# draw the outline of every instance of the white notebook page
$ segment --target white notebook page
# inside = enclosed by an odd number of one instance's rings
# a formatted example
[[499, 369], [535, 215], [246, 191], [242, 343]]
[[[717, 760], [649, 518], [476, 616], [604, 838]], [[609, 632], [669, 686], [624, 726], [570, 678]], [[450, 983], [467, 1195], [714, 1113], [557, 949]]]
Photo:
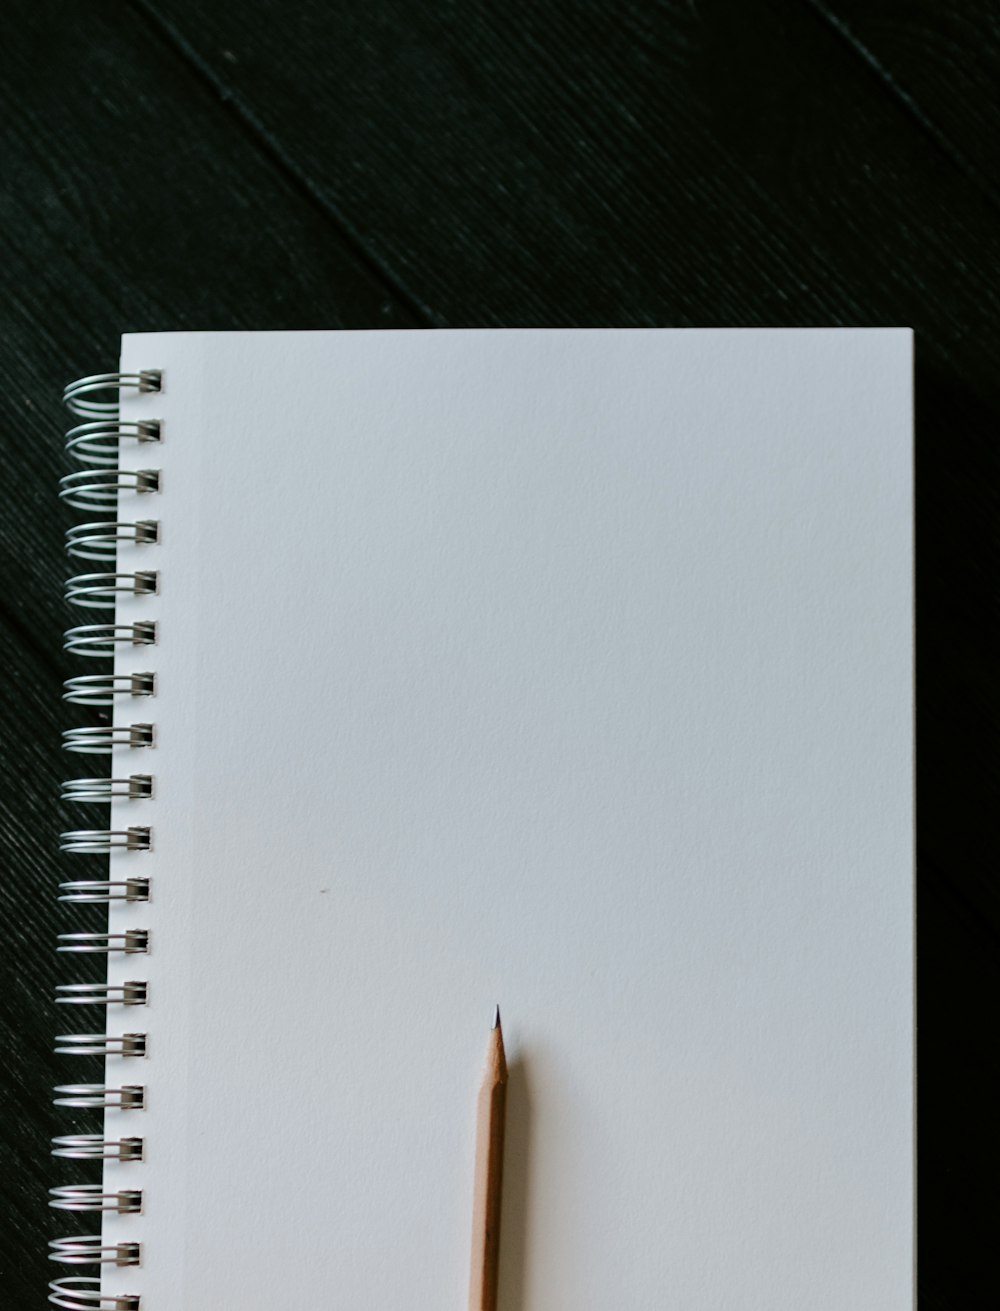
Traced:
[[[113, 927], [149, 927], [151, 954], [111, 964], [113, 979], [149, 978], [149, 1007], [110, 1015], [112, 1031], [148, 1030], [148, 1058], [109, 1061], [108, 1083], [144, 1082], [148, 1109], [107, 1115], [109, 1135], [143, 1134], [147, 1161], [107, 1168], [110, 1184], [143, 1187], [143, 1215], [108, 1218], [106, 1234], [143, 1241], [143, 1267], [106, 1273], [106, 1289], [141, 1292], [143, 1311], [273, 1311], [277, 1308], [436, 1311], [466, 1306], [476, 1089], [495, 1001], [501, 1004], [510, 1065], [501, 1301], [503, 1311], [803, 1311], [892, 1311], [912, 1305], [912, 860], [913, 856], [911, 334], [905, 331], [520, 331], [128, 335], [121, 367], [163, 369], [164, 392], [125, 401], [123, 418], [163, 417], [164, 443], [126, 452], [128, 466], [163, 469], [158, 497], [122, 496], [119, 518], [158, 517], [162, 544], [121, 550], [119, 568], [158, 568], [161, 595], [122, 603], [118, 619], [157, 618], [159, 645], [122, 654], [117, 669], [156, 669], [158, 698], [116, 710], [119, 722], [153, 718], [158, 742], [140, 764], [156, 777], [155, 799], [117, 805], [114, 824], [151, 823], [154, 851], [114, 857], [113, 868], [152, 876], [151, 904], [112, 912]], [[124, 752], [114, 773], [141, 767]]]

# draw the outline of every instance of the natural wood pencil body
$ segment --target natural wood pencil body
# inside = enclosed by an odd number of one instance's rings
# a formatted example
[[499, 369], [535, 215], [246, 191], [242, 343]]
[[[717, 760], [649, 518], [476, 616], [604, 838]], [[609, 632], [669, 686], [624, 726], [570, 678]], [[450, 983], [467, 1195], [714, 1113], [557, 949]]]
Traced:
[[497, 1303], [506, 1088], [508, 1075], [498, 1012], [491, 1035], [484, 1077], [479, 1094], [473, 1216], [469, 1311], [496, 1311]]

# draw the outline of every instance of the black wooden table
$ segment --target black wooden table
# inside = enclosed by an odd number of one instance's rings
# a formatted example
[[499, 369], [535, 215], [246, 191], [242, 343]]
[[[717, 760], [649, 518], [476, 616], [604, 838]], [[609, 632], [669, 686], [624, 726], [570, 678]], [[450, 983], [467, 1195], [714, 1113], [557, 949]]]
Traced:
[[996, 1040], [983, 1006], [997, 975], [998, 896], [990, 840], [997, 785], [998, 344], [1000, 16], [986, 0], [453, 0], [336, 1], [6, 0], [0, 49], [3, 512], [0, 516], [0, 832], [0, 1304], [13, 1308], [45, 1305], [46, 1237], [66, 1229], [47, 1209], [47, 1187], [85, 1176], [48, 1159], [49, 1135], [69, 1129], [49, 1104], [52, 1083], [101, 1077], [52, 1054], [52, 1034], [68, 1025], [52, 1002], [53, 983], [68, 976], [52, 945], [63, 922], [53, 887], [71, 872], [56, 854], [55, 832], [80, 820], [59, 810], [60, 730], [80, 720], [61, 708], [65, 516], [53, 491], [64, 464], [59, 386], [72, 376], [113, 367], [121, 330], [558, 325], [913, 325], [917, 330], [918, 769], [921, 1245], [920, 1306], [952, 1309], [995, 1289], [996, 1185]]

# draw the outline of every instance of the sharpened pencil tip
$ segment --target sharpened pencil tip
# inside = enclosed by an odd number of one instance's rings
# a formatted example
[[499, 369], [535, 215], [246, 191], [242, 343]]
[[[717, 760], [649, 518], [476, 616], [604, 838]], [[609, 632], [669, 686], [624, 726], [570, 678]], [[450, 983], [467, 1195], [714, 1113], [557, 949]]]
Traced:
[[493, 1019], [492, 1029], [495, 1030], [501, 1028], [500, 1011], [498, 1003], [495, 1009], [494, 1021]]

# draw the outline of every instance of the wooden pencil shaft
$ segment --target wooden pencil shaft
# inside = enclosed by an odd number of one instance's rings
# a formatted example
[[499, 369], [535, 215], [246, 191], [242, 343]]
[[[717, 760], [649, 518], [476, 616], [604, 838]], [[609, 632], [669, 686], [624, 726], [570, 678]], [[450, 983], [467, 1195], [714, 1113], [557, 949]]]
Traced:
[[499, 1252], [507, 1071], [501, 1030], [498, 1022], [492, 1032], [485, 1075], [479, 1094], [478, 1107], [469, 1306], [469, 1311], [497, 1311]]

